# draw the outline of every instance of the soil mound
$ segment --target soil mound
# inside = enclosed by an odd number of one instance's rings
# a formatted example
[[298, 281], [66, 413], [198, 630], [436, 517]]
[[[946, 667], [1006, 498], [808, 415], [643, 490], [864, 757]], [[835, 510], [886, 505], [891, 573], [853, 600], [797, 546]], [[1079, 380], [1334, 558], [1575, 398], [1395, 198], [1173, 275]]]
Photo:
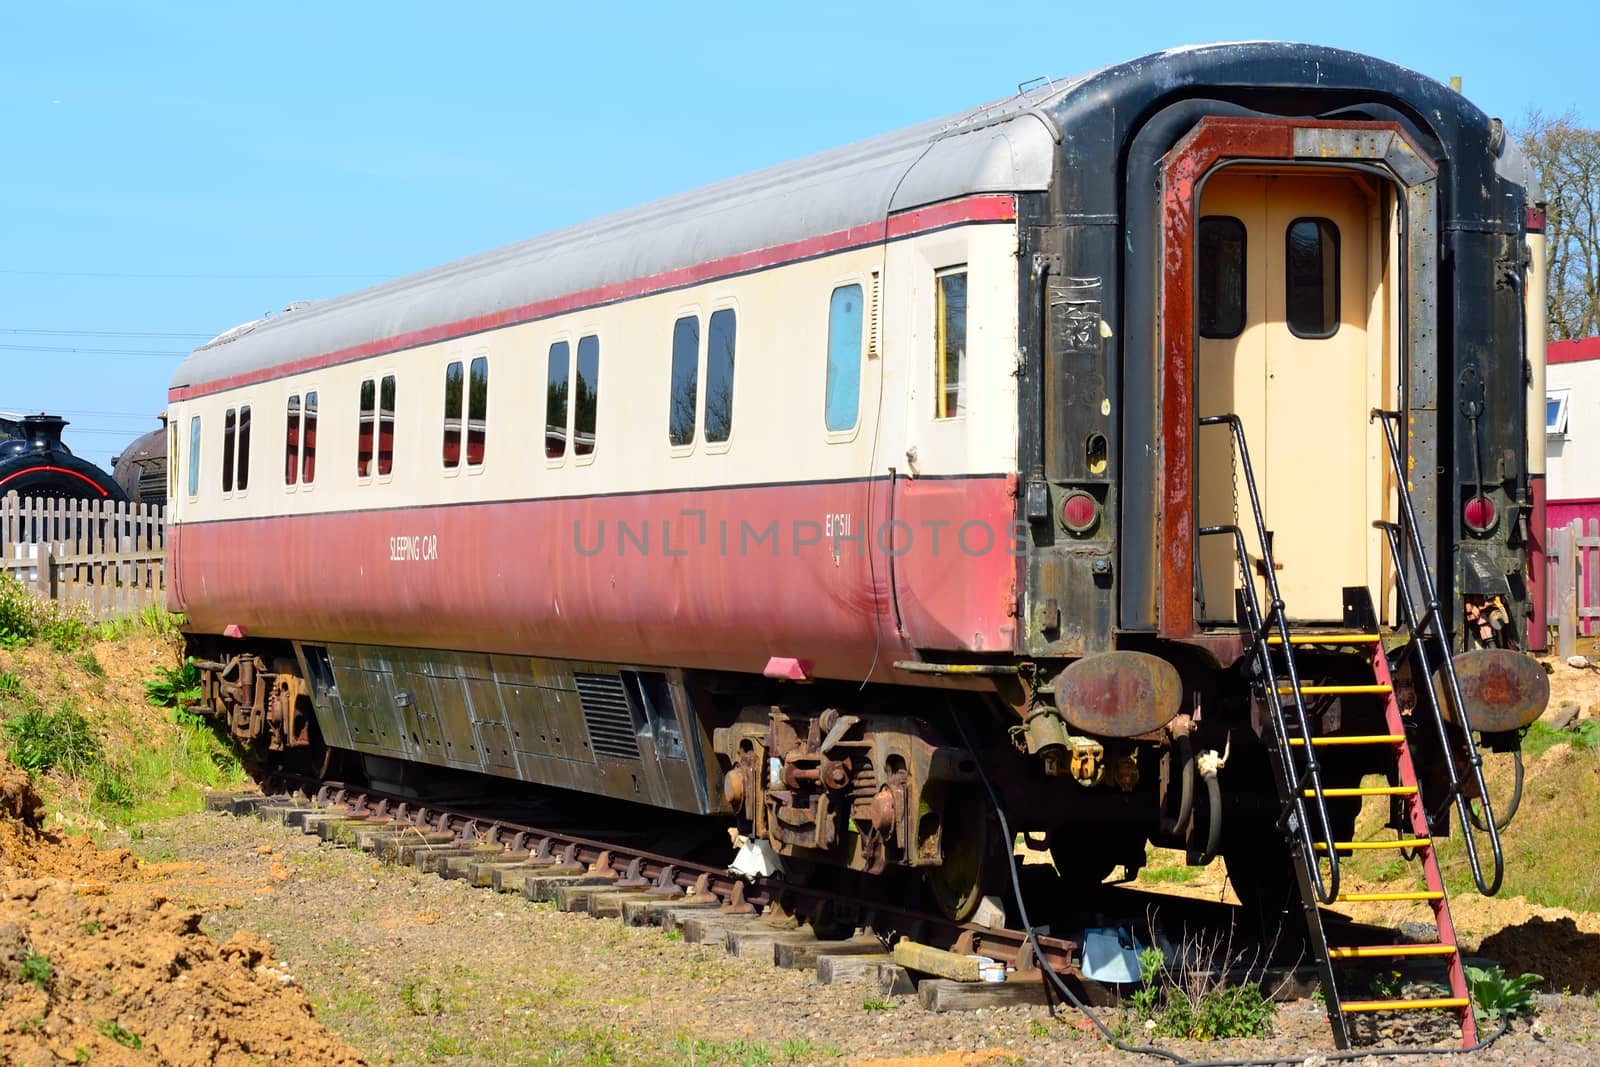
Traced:
[[1506, 927], [1482, 941], [1477, 954], [1499, 961], [1507, 975], [1532, 972], [1544, 976], [1544, 987], [1555, 991], [1568, 990], [1575, 994], [1587, 995], [1600, 989], [1600, 934], [1582, 929], [1572, 917], [1545, 918], [1536, 916], [1516, 925]]
[[61, 839], [44, 831], [44, 808], [24, 773], [0, 757], [0, 1043], [10, 1063], [28, 1066], [86, 1061], [135, 1064], [234, 1065], [272, 1063], [364, 1064], [364, 1059], [314, 1018], [308, 999], [262, 939], [243, 931], [221, 945], [199, 930], [200, 916], [127, 879], [138, 864], [126, 851], [102, 852], [86, 839]]

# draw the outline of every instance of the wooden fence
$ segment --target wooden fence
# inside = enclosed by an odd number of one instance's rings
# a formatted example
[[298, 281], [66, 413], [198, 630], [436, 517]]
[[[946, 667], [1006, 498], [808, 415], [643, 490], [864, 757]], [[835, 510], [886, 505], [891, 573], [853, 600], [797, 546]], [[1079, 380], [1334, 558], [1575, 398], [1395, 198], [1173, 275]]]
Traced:
[[1547, 618], [1551, 626], [1557, 630], [1557, 651], [1564, 657], [1576, 654], [1577, 635], [1592, 636], [1600, 632], [1600, 520], [1575, 518], [1570, 524], [1547, 530], [1548, 585]]
[[97, 619], [137, 613], [149, 605], [165, 607], [164, 555], [165, 537], [164, 508], [142, 503], [21, 498], [13, 492], [0, 500], [0, 573], [14, 576], [39, 595], [80, 609]]

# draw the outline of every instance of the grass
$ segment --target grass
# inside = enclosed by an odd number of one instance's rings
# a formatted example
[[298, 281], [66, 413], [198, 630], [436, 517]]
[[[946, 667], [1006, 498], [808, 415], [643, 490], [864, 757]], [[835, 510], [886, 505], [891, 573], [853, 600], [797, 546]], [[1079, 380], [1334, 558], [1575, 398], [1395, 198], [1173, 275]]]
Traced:
[[1185, 884], [1195, 881], [1200, 875], [1204, 868], [1181, 865], [1179, 866], [1148, 866], [1139, 873], [1141, 881], [1158, 884]]

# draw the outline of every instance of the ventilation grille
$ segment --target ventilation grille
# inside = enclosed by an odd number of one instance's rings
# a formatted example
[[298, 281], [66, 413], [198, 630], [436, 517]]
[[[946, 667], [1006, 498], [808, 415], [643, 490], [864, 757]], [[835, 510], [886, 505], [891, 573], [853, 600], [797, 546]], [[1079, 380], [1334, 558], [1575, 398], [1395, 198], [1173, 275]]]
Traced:
[[624, 690], [622, 679], [618, 676], [574, 673], [582, 709], [594, 753], [638, 761], [640, 756], [634, 724]]
[[879, 336], [880, 323], [881, 277], [879, 272], [874, 271], [871, 276], [870, 295], [868, 306], [867, 341], [867, 356], [868, 360], [879, 358], [880, 351]]

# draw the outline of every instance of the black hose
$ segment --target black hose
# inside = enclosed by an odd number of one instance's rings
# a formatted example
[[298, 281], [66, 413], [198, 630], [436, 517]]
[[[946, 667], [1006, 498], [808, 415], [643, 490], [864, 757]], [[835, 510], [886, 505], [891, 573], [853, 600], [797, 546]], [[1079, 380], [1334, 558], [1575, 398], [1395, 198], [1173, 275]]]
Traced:
[[[1503, 830], [1509, 825], [1519, 808], [1524, 788], [1525, 770], [1522, 751], [1520, 747], [1512, 751], [1513, 758], [1514, 776], [1512, 793], [1503, 813], [1497, 816], [1494, 821], [1496, 830]], [[1478, 811], [1468, 805], [1468, 812], [1473, 826], [1480, 831], [1487, 832], [1487, 827], [1483, 822]]]
[[1220, 847], [1223, 819], [1220, 786], [1215, 772], [1202, 775], [1206, 784], [1209, 806], [1207, 845], [1197, 865], [1204, 866], [1214, 860]]
[[[1271, 1067], [1303, 1064], [1308, 1057], [1303, 1053], [1280, 1057], [1240, 1059], [1190, 1060], [1173, 1051], [1154, 1046], [1131, 1046], [1119, 1040], [1110, 1028], [1071, 988], [1049, 962], [1039, 943], [1036, 931], [1028, 916], [1020, 887], [1019, 868], [1014, 850], [1008, 849], [1008, 870], [1018, 915], [1043, 974], [1062, 997], [1091, 1022], [1109, 1045], [1119, 1051], [1156, 1057], [1184, 1067]], [[1496, 1042], [1509, 1028], [1509, 1016], [1502, 1015], [1499, 1027], [1488, 1037], [1469, 1047], [1424, 1047], [1351, 1050], [1321, 1054], [1323, 1062], [1354, 1060], [1375, 1056], [1454, 1055], [1479, 1051]], [[1014, 840], [999, 797], [985, 769], [983, 760], [974, 758], [974, 763], [1006, 842]], [[976, 751], [954, 699], [947, 698], [947, 708], [966, 749], [976, 757]]]
[[1177, 735], [1175, 757], [1181, 765], [1180, 778], [1180, 801], [1177, 816], [1170, 822], [1163, 817], [1161, 824], [1162, 833], [1172, 835], [1183, 835], [1192, 817], [1194, 793], [1194, 778], [1195, 770], [1192, 743], [1187, 733]]

